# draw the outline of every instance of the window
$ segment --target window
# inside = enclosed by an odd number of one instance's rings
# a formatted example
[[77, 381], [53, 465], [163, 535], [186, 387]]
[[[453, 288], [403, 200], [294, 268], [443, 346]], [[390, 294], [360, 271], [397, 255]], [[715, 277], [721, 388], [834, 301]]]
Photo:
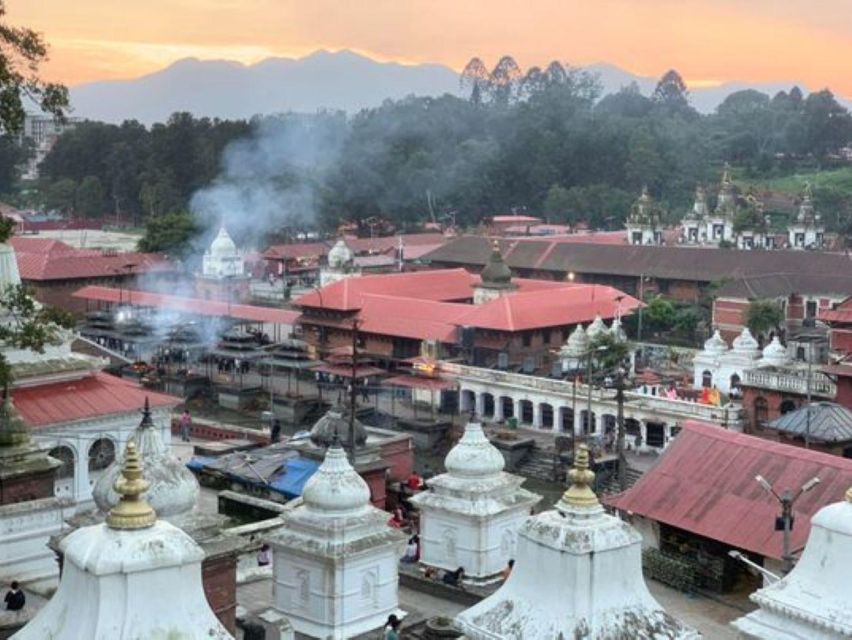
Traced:
[[712, 372], [708, 370], [704, 370], [702, 374], [702, 387], [706, 388], [710, 388], [712, 385]]
[[755, 426], [762, 426], [768, 419], [768, 403], [766, 399], [762, 397], [757, 397], [754, 401], [753, 409], [754, 413], [754, 420]]
[[631, 243], [634, 244], [642, 244], [642, 233], [640, 232], [633, 232], [632, 235], [632, 239]]
[[806, 304], [806, 318], [815, 318], [817, 314], [817, 302], [813, 300], [809, 300]]
[[551, 341], [551, 330], [549, 329], [544, 329], [542, 332], [542, 336], [543, 342], [544, 344], [549, 345]]
[[530, 347], [531, 345], [532, 340], [532, 336], [530, 332], [526, 332], [522, 334], [522, 343], [524, 347]]

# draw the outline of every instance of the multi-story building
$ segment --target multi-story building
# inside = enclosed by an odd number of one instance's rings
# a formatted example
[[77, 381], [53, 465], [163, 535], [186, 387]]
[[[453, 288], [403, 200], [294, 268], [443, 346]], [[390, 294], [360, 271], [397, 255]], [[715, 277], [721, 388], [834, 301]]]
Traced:
[[62, 133], [72, 128], [82, 120], [78, 118], [67, 118], [60, 120], [51, 115], [37, 114], [27, 114], [24, 120], [23, 127], [19, 135], [19, 141], [23, 144], [31, 144], [33, 152], [22, 175], [26, 179], [35, 179], [39, 177], [39, 166]]

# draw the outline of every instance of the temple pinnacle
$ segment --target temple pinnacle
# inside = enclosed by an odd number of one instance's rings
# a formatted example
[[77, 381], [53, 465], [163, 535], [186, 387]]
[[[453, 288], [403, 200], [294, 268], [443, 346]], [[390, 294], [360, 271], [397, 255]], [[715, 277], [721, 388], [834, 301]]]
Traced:
[[148, 489], [149, 484], [143, 477], [143, 471], [142, 462], [134, 442], [130, 441], [127, 445], [124, 463], [121, 474], [115, 482], [114, 489], [121, 496], [118, 504], [109, 511], [106, 522], [110, 528], [129, 530], [151, 527], [156, 521], [156, 512], [141, 495]]

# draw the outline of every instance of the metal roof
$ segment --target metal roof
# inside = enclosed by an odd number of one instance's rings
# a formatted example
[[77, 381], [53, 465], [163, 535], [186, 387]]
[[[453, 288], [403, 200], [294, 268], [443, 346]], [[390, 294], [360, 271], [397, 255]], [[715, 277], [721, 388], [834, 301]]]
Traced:
[[787, 413], [767, 423], [764, 427], [790, 435], [805, 437], [807, 432], [811, 440], [827, 443], [847, 442], [852, 441], [852, 411], [836, 403], [824, 401], [819, 401]]
[[755, 476], [762, 474], [777, 491], [797, 490], [812, 477], [819, 477], [820, 484], [800, 497], [794, 505], [795, 525], [792, 534], [792, 549], [801, 548], [807, 540], [811, 518], [821, 507], [843, 500], [845, 493], [852, 485], [852, 459], [805, 449], [726, 430], [720, 427], [689, 421], [651, 469], [629, 490], [603, 500], [611, 506], [744, 550], [780, 560], [782, 553], [782, 532], [774, 531], [775, 519], [781, 509], [778, 502], [755, 481]]

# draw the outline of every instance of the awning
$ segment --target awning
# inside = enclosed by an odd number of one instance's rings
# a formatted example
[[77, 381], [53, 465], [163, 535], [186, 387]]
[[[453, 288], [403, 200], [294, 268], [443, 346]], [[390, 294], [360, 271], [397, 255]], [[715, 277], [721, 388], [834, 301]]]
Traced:
[[422, 389], [436, 391], [452, 389], [456, 388], [456, 382], [449, 380], [438, 378], [427, 378], [423, 377], [402, 375], [393, 377], [383, 381], [382, 385]]
[[317, 462], [300, 458], [296, 458], [287, 461], [284, 469], [284, 473], [272, 479], [269, 485], [273, 490], [283, 494], [288, 498], [293, 498], [301, 496], [305, 485], [307, 481], [317, 470], [319, 465]]

